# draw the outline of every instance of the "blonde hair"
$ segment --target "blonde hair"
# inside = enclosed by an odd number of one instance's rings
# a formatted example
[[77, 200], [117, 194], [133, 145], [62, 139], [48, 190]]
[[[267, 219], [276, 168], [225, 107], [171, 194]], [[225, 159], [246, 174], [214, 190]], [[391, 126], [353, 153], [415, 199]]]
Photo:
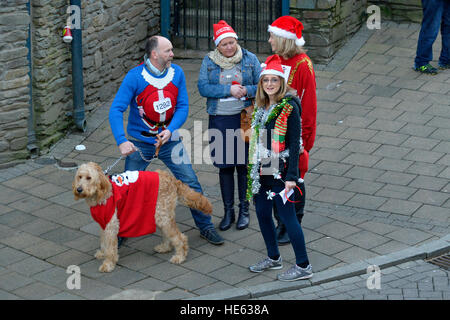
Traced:
[[[258, 83], [255, 101], [256, 106], [261, 107], [265, 107], [269, 105], [270, 101], [269, 97], [262, 87], [263, 85], [263, 79], [264, 79], [266, 75], [262, 75], [264, 76], [261, 76]], [[279, 90], [274, 97], [276, 102], [279, 102], [286, 94], [288, 87], [283, 77], [278, 76], [278, 77], [280, 81], [280, 88]]]
[[276, 48], [275, 53], [284, 58], [287, 59], [291, 58], [297, 54], [306, 53], [306, 50], [303, 49], [303, 47], [297, 46], [294, 39], [290, 39], [284, 38], [278, 36], [273, 33], [270, 33], [274, 40], [275, 40]]

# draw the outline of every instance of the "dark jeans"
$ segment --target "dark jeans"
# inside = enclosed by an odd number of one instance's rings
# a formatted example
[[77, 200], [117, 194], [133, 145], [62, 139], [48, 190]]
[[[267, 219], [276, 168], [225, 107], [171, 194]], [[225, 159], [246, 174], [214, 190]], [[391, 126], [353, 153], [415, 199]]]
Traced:
[[[274, 257], [280, 255], [279, 251], [276, 233], [275, 226], [272, 216], [272, 208], [274, 204], [277, 208], [277, 212], [281, 220], [285, 225], [296, 257], [296, 263], [299, 264], [305, 263], [308, 259], [304, 237], [302, 229], [296, 217], [295, 208], [294, 203], [287, 201], [284, 205], [282, 198], [278, 193], [282, 191], [285, 187], [275, 186], [268, 186], [262, 185], [258, 194], [254, 196], [256, 212], [260, 228], [267, 249], [268, 257]], [[271, 191], [277, 194], [272, 199], [268, 199], [267, 192]]]
[[442, 48], [439, 59], [439, 65], [444, 65], [450, 63], [450, 0], [422, 0], [423, 14], [423, 18], [418, 40], [415, 62], [415, 68], [416, 68], [426, 65], [433, 60], [433, 55], [432, 48], [433, 44], [436, 39], [440, 28], [442, 37]]

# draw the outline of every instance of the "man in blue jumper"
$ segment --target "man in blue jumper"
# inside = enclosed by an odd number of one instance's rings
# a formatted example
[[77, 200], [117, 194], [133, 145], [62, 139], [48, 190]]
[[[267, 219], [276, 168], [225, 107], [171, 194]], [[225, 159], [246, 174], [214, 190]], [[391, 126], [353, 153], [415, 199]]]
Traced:
[[[126, 156], [125, 165], [125, 170], [136, 170], [145, 171], [148, 165], [147, 159], [151, 159], [155, 153], [156, 147], [161, 145], [158, 157], [165, 164], [175, 177], [183, 182], [196, 191], [202, 193], [202, 189], [177, 131], [183, 125], [187, 118], [189, 109], [188, 98], [184, 73], [180, 66], [171, 63], [174, 55], [171, 41], [161, 36], [152, 36], [147, 41], [145, 50], [144, 63], [130, 70], [124, 78], [111, 106], [109, 114], [109, 119], [112, 132], [122, 155]], [[200, 231], [200, 236], [213, 244], [219, 245], [224, 243], [223, 239], [217, 232], [209, 216], [199, 211], [190, 209], [196, 225]], [[128, 108], [130, 106], [127, 128], [128, 137], [124, 132], [123, 114]], [[138, 148], [142, 153], [143, 157], [137, 152]], [[159, 136], [159, 142], [155, 137]]]

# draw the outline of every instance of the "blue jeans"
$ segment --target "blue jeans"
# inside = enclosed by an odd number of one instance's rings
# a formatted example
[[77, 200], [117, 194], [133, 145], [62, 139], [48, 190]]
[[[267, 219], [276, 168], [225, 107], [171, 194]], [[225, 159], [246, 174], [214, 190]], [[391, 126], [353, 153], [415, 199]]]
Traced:
[[432, 46], [437, 37], [440, 28], [441, 29], [442, 41], [442, 48], [439, 59], [439, 65], [444, 65], [450, 63], [450, 1], [446, 0], [422, 0], [423, 14], [422, 26], [419, 35], [415, 63], [415, 68], [423, 66], [433, 60]]
[[[299, 223], [296, 216], [294, 203], [288, 201], [284, 204], [281, 197], [278, 193], [282, 191], [285, 187], [275, 186], [271, 186], [261, 185], [259, 193], [254, 196], [256, 213], [261, 231], [267, 249], [268, 257], [274, 257], [280, 255], [279, 251], [275, 225], [272, 216], [272, 208], [274, 203], [277, 208], [277, 211], [280, 218], [286, 227], [296, 258], [296, 263], [299, 264], [305, 263], [308, 259], [304, 237], [301, 225]], [[268, 198], [266, 192], [270, 190], [277, 194], [270, 201]], [[290, 198], [293, 198], [292, 194]]]
[[[176, 178], [184, 183], [197, 192], [202, 193], [202, 188], [193, 169], [184, 147], [181, 141], [169, 141], [160, 148], [158, 157], [168, 168]], [[149, 163], [143, 160], [138, 150], [127, 157], [125, 161], [125, 170], [134, 170], [145, 171]], [[190, 209], [196, 226], [202, 231], [215, 228], [211, 220], [211, 216], [205, 214], [195, 209]], [[147, 160], [152, 159], [155, 152], [155, 146], [149, 143], [133, 140], [129, 140], [142, 151], [143, 155]]]

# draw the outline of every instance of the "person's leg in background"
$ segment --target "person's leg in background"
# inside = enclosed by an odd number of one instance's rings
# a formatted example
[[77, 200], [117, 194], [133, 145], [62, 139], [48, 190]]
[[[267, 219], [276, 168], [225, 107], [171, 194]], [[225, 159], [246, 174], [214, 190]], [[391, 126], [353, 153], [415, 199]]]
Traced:
[[444, 70], [450, 68], [450, 1], [444, 1], [444, 6], [442, 18], [441, 29], [442, 43], [442, 47], [438, 64], [440, 69]]
[[444, 7], [444, 3], [448, 0], [422, 0], [423, 15], [420, 33], [419, 33], [414, 69], [417, 71], [428, 74], [437, 74], [437, 69], [431, 66], [430, 61], [433, 61], [433, 55], [432, 48], [440, 29]]

